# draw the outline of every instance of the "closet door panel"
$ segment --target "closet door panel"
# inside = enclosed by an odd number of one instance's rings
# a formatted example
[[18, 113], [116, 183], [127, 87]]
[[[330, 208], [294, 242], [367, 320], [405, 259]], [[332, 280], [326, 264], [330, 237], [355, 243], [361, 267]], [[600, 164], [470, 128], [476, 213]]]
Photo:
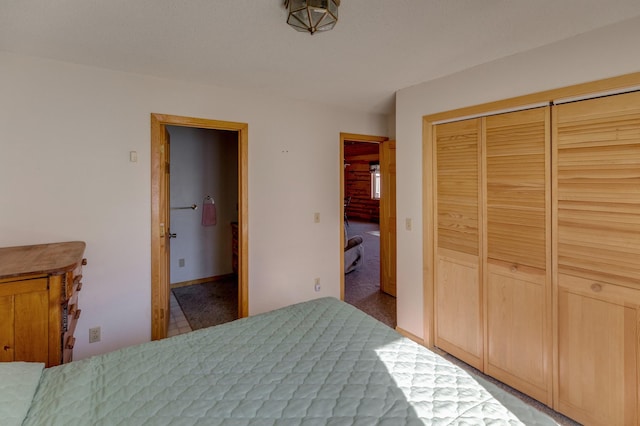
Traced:
[[640, 169], [640, 93], [636, 92], [560, 105], [556, 107], [554, 117], [554, 202], [557, 206], [555, 239], [557, 244], [557, 363], [555, 405], [558, 410], [587, 424], [638, 424], [640, 343], [639, 317], [640, 293]]
[[557, 165], [558, 239], [558, 270], [562, 273], [594, 279], [603, 279], [616, 284], [640, 288], [640, 172], [640, 93], [631, 93], [558, 106], [556, 135]]
[[604, 425], [636, 425], [638, 418], [637, 411], [637, 391], [638, 324], [639, 318], [637, 306], [630, 304], [640, 302], [640, 291], [628, 289], [610, 284], [561, 275], [559, 279], [560, 288], [558, 294], [558, 391], [556, 409], [585, 424]]
[[486, 189], [486, 294], [485, 303], [487, 315], [486, 330], [486, 358], [485, 369], [487, 373], [531, 396], [551, 406], [552, 400], [552, 373], [551, 369], [552, 347], [551, 317], [550, 230], [551, 218], [550, 207], [550, 109], [547, 107], [486, 117], [485, 157]]
[[437, 247], [474, 255], [479, 255], [479, 153], [480, 121], [476, 119], [439, 125], [436, 127], [437, 195]]
[[436, 345], [444, 350], [478, 369], [482, 369], [482, 354], [483, 350], [481, 313], [481, 295], [479, 277], [478, 261], [477, 257], [448, 251], [444, 248], [438, 256], [436, 290], [437, 296], [436, 307], [437, 311], [436, 330]]
[[486, 118], [486, 164], [487, 186], [487, 225], [488, 239], [487, 258], [501, 260], [546, 269], [547, 254], [548, 178], [548, 119], [549, 111], [547, 107], [533, 110], [510, 113]]
[[480, 155], [481, 119], [463, 121], [437, 125], [434, 132], [434, 181], [436, 189], [434, 199], [436, 226], [434, 235], [436, 252], [435, 265], [435, 344], [446, 351], [479, 369], [483, 369], [482, 296], [480, 258]]
[[487, 315], [488, 332], [487, 343], [487, 367], [485, 373], [511, 385], [541, 401], [551, 404], [549, 389], [550, 381], [549, 359], [551, 343], [549, 339], [545, 316], [548, 311], [545, 294], [548, 280], [545, 273], [534, 269], [520, 268], [501, 262], [492, 262], [488, 264]]

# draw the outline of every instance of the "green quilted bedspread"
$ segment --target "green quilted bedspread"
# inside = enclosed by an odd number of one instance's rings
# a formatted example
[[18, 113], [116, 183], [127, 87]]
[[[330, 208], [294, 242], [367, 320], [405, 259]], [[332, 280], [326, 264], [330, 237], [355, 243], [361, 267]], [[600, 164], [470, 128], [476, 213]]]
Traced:
[[271, 312], [155, 342], [151, 342], [45, 370], [24, 425], [333, 425], [510, 424], [551, 425], [556, 423], [536, 410], [484, 380], [475, 377], [349, 305], [332, 298], [324, 298], [291, 306]]

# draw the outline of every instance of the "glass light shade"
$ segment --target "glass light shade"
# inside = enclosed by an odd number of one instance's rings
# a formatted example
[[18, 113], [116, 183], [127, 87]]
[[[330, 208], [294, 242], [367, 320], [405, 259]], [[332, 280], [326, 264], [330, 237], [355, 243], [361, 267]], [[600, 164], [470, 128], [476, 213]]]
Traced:
[[332, 29], [335, 25], [338, 19], [338, 8], [341, 0], [285, 0], [285, 5], [288, 9], [288, 14], [287, 23], [298, 31], [305, 32], [313, 34], [317, 31], [326, 31]]

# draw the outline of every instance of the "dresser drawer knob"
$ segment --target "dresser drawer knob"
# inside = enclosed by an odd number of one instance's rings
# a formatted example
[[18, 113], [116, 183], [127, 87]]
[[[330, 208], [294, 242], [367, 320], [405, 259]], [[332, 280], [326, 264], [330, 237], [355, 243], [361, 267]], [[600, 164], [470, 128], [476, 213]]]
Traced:
[[69, 336], [68, 340], [67, 338], [66, 348], [69, 349], [73, 349], [75, 344], [76, 339], [72, 336]]
[[593, 283], [591, 286], [591, 290], [597, 293], [602, 291], [602, 285], [598, 283]]
[[512, 273], [516, 273], [518, 270], [518, 266], [517, 264], [513, 264], [510, 269]]
[[7, 345], [5, 345], [4, 348], [5, 351], [7, 351], [11, 349], [11, 346]]

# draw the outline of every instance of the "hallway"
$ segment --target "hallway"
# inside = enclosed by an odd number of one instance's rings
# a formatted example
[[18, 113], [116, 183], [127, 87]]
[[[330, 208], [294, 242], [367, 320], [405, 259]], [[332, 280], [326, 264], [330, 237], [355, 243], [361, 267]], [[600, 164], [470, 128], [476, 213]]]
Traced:
[[357, 270], [345, 275], [345, 301], [389, 326], [395, 329], [397, 324], [396, 309], [396, 298], [380, 291], [380, 231], [379, 224], [354, 220], [350, 220], [346, 230], [348, 237], [359, 235], [363, 236], [364, 254], [364, 264]]

